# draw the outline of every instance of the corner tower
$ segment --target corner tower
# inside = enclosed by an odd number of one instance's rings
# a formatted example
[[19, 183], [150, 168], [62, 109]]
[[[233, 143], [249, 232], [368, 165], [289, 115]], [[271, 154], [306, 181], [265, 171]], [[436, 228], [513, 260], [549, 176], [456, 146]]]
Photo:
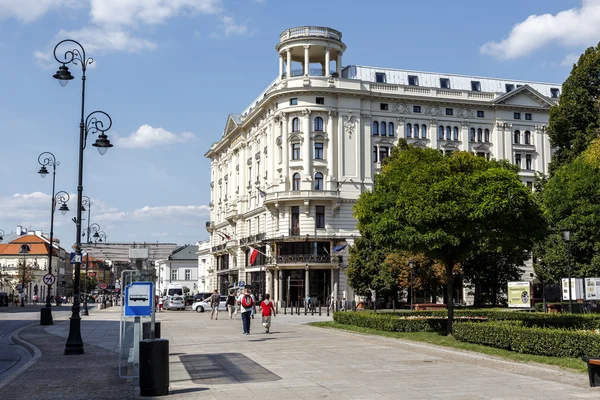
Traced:
[[[342, 33], [331, 28], [312, 26], [304, 26], [285, 30], [280, 35], [280, 41], [276, 47], [279, 57], [279, 79], [296, 76], [312, 76], [339, 77], [341, 74], [342, 56], [347, 46], [342, 41]], [[335, 61], [335, 69], [330, 67]]]

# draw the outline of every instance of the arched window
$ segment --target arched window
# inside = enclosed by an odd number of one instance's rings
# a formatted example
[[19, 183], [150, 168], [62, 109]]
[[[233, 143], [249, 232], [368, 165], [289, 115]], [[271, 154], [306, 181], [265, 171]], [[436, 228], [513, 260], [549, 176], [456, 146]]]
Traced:
[[300, 189], [301, 180], [300, 179], [300, 175], [299, 173], [295, 173], [293, 176], [293, 186], [292, 190], [295, 191], [299, 191]]
[[490, 132], [489, 129], [485, 129], [484, 132], [484, 140], [487, 144], [490, 140], [490, 137], [489, 136]]
[[300, 121], [298, 117], [296, 117], [292, 119], [292, 132], [299, 132], [300, 130]]
[[377, 121], [373, 121], [372, 128], [372, 135], [379, 135], [379, 125]]
[[388, 136], [393, 137], [395, 134], [394, 129], [394, 125], [391, 121], [389, 124], [388, 122]]
[[520, 131], [518, 130], [517, 129], [514, 133], [514, 143], [516, 144], [520, 144]]
[[381, 136], [386, 136], [386, 122], [381, 122], [380, 125], [380, 132]]
[[531, 135], [530, 131], [525, 131], [524, 136], [524, 143], [527, 144], [531, 144]]
[[438, 139], [440, 140], [444, 140], [444, 127], [440, 125], [438, 128]]
[[314, 120], [314, 131], [323, 131], [323, 119], [320, 117], [316, 117]]
[[482, 129], [480, 128], [478, 129], [477, 130], [477, 142], [482, 142]]
[[314, 190], [323, 190], [323, 174], [319, 172], [318, 171], [315, 175], [314, 180]]
[[458, 127], [455, 126], [453, 129], [453, 140], [458, 141], [459, 139], [459, 131]]
[[407, 125], [406, 123], [406, 136], [407, 138], [411, 138], [412, 134], [412, 126], [409, 122]]
[[450, 126], [446, 126], [446, 140], [451, 140], [452, 138], [451, 136], [452, 130]]
[[470, 128], [469, 141], [474, 142], [476, 137], [475, 136], [475, 128]]
[[427, 127], [424, 123], [422, 126], [421, 124], [421, 138], [425, 139], [426, 137], [427, 139]]
[[420, 128], [419, 124], [414, 124], [413, 129], [413, 137], [416, 139], [420, 138], [419, 137]]

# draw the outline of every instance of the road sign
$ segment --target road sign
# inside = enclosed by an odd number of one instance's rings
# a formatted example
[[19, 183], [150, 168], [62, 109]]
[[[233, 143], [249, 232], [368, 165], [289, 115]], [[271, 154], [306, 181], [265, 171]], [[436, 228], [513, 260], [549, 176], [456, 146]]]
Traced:
[[23, 290], [23, 286], [22, 284], [18, 284], [17, 286], [17, 290], [20, 292], [24, 291]]
[[153, 297], [154, 289], [154, 284], [151, 282], [133, 282], [125, 287], [124, 306], [124, 312], [126, 317], [132, 317], [151, 316], [154, 301]]
[[73, 264], [74, 264], [78, 262], [82, 263], [82, 257], [81, 255], [77, 255], [75, 252], [71, 252], [70, 255], [70, 263]]
[[44, 275], [43, 280], [43, 281], [46, 285], [50, 286], [54, 284], [56, 280], [56, 277], [52, 274], [49, 273], [49, 274]]
[[239, 287], [244, 287], [245, 285], [245, 281], [240, 281], [239, 283]]
[[107, 284], [106, 283], [102, 283], [101, 286], [102, 289], [106, 289], [107, 288]]

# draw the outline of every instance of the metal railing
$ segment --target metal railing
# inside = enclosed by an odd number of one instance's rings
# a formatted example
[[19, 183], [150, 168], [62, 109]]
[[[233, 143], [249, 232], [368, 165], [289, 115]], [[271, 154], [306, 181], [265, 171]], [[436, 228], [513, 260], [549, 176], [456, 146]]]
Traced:
[[340, 41], [342, 40], [342, 33], [336, 30], [327, 27], [309, 26], [305, 26], [303, 27], [297, 27], [293, 28], [283, 31], [280, 35], [280, 42], [290, 39], [298, 37], [323, 37]]
[[293, 227], [291, 228], [290, 229], [290, 236], [299, 236], [300, 234], [300, 228], [298, 227]]
[[324, 255], [302, 254], [294, 254], [292, 255], [281, 255], [269, 258], [268, 261], [269, 264], [285, 264], [308, 263], [331, 264], [342, 262], [341, 256], [337, 255]]

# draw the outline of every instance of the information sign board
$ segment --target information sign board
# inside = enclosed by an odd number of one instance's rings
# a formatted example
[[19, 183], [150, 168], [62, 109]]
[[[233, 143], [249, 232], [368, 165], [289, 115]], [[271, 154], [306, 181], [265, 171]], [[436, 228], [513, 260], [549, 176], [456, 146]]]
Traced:
[[529, 281], [519, 281], [517, 282], [508, 282], [508, 306], [512, 308], [531, 308], [531, 285]]
[[125, 287], [124, 306], [124, 315], [127, 317], [134, 317], [151, 316], [154, 302], [153, 294], [154, 290], [152, 282], [133, 282]]
[[600, 299], [600, 278], [585, 278], [585, 299], [588, 300], [595, 300]]

